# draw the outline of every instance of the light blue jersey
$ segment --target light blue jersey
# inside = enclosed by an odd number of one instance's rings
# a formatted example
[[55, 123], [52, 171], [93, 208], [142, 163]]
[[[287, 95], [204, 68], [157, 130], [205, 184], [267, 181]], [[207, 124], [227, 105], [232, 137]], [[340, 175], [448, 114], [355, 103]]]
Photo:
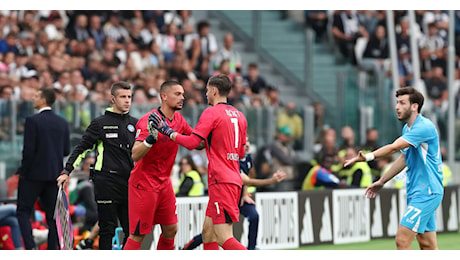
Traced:
[[407, 187], [407, 197], [410, 198], [416, 196], [428, 196], [432, 194], [443, 194], [444, 190], [443, 186], [442, 161], [439, 143], [439, 139], [437, 131], [434, 125], [431, 121], [420, 114], [416, 119], [411, 128], [409, 128], [405, 123], [402, 133], [403, 133], [402, 138], [412, 145], [411, 146], [402, 150], [405, 156], [405, 160], [407, 168], [407, 179], [406, 183]]
[[442, 168], [442, 161], [439, 144], [439, 139], [437, 131], [433, 123], [428, 119], [419, 114], [411, 128], [406, 125], [404, 126], [402, 138], [412, 145], [402, 150], [405, 156], [405, 160], [407, 168], [406, 172], [407, 202], [407, 207], [400, 224], [418, 233], [423, 233], [427, 231], [436, 231], [436, 224], [435, 211], [439, 206], [443, 198], [444, 188], [442, 183], [443, 179]]

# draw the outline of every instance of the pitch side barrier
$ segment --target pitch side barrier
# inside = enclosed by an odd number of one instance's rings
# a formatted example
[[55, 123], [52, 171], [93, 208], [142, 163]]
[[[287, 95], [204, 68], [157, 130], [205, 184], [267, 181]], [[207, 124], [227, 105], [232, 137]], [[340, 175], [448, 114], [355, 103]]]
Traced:
[[[382, 238], [394, 238], [398, 227], [399, 221], [406, 207], [406, 189], [382, 189], [375, 199], [367, 199], [364, 195], [364, 189], [346, 189], [290, 192], [262, 192], [256, 193], [255, 200], [257, 209], [259, 213], [259, 227], [257, 248], [262, 249], [285, 249], [318, 244], [339, 244], [361, 242]], [[197, 234], [201, 233], [208, 197], [196, 197], [194, 198], [177, 198], [177, 212], [179, 221], [176, 239], [176, 250], [181, 247]], [[460, 185], [446, 186], [443, 201], [436, 213], [438, 233], [458, 232], [460, 219]], [[247, 245], [248, 228], [249, 222], [240, 215], [240, 222], [234, 224], [234, 235], [243, 245]], [[142, 246], [143, 249], [155, 249], [160, 233], [160, 228], [157, 224], [152, 235], [146, 237]], [[201, 245], [198, 249], [202, 249]]]

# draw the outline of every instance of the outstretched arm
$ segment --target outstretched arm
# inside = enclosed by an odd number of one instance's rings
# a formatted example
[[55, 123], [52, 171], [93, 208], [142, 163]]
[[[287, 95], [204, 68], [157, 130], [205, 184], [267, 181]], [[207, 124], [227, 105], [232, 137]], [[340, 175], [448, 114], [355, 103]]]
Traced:
[[189, 136], [180, 135], [176, 131], [169, 127], [163, 118], [156, 113], [152, 112], [149, 117], [149, 126], [157, 130], [164, 135], [168, 136], [172, 140], [190, 150], [195, 149], [204, 149], [204, 143], [201, 137], [193, 134]]
[[199, 147], [204, 144], [202, 138], [194, 134], [190, 135], [191, 136], [180, 135], [176, 133], [173, 133], [170, 138], [178, 144], [190, 150], [201, 148]]
[[345, 167], [354, 164], [355, 162], [370, 161], [393, 154], [401, 150], [410, 146], [411, 144], [407, 142], [407, 141], [400, 137], [397, 139], [392, 143], [384, 146], [372, 152], [367, 154], [363, 154], [361, 150], [358, 155], [355, 157], [351, 159], [345, 161], [344, 166]]
[[273, 184], [278, 183], [284, 180], [286, 176], [286, 173], [280, 170], [277, 170], [272, 176], [272, 178], [268, 179], [254, 179], [249, 177], [245, 174], [244, 173], [240, 173], [241, 176], [243, 180], [243, 184], [245, 185], [252, 186], [260, 187], [261, 186], [265, 186]]
[[390, 180], [402, 171], [406, 166], [405, 159], [405, 155], [401, 154], [398, 158], [392, 165], [388, 171], [378, 180], [372, 184], [367, 188], [366, 187], [365, 196], [368, 198], [375, 198], [378, 192], [383, 188], [384, 184]]

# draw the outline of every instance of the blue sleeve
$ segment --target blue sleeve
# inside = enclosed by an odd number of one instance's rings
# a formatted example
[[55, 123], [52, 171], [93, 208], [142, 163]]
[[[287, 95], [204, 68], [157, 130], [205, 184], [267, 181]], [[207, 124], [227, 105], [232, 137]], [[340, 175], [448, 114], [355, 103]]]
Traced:
[[419, 126], [413, 128], [409, 131], [405, 131], [402, 136], [403, 139], [410, 143], [413, 147], [417, 148], [420, 144], [427, 141], [430, 137], [434, 136], [436, 136], [431, 134], [432, 128], [426, 125], [417, 125]]
[[335, 188], [339, 186], [340, 180], [334, 175], [330, 173], [326, 170], [322, 168], [318, 170], [317, 173], [316, 177], [317, 181], [315, 186], [324, 186], [330, 188]]

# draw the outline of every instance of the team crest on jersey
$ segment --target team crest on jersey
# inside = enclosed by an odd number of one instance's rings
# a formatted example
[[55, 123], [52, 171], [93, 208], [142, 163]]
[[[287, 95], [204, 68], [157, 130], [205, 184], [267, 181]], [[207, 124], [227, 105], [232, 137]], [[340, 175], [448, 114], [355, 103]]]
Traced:
[[130, 123], [127, 127], [127, 128], [130, 132], [134, 132], [135, 131], [135, 127], [131, 124]]
[[138, 138], [140, 134], [141, 130], [142, 129], [138, 129], [136, 132], [135, 138]]

